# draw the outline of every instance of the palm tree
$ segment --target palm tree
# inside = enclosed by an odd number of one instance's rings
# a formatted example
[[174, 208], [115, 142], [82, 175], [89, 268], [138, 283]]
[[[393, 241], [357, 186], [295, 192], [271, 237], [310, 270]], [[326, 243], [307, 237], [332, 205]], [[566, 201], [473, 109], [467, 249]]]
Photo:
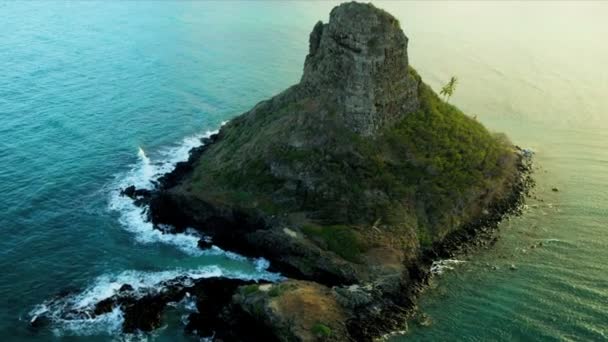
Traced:
[[452, 76], [448, 83], [442, 87], [441, 91], [440, 92], [441, 95], [445, 96], [446, 100], [447, 103], [453, 94], [458, 80], [455, 76]]

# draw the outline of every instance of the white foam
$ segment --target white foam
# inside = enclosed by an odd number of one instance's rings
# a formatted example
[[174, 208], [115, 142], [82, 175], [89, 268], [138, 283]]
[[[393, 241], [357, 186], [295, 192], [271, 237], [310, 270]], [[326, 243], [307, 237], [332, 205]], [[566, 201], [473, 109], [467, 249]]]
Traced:
[[[132, 185], [139, 189], [153, 189], [157, 180], [166, 173], [172, 171], [177, 163], [188, 159], [190, 150], [201, 145], [201, 139], [218, 132], [216, 131], [187, 137], [177, 146], [164, 149], [155, 154], [159, 157], [151, 158], [140, 146], [137, 152], [138, 160], [129, 171], [118, 176], [110, 191], [109, 210], [119, 213], [119, 222], [124, 229], [134, 234], [135, 240], [139, 243], [147, 244], [160, 243], [171, 245], [192, 256], [211, 255], [221, 255], [231, 259], [252, 263], [254, 269], [247, 272], [223, 269], [214, 265], [190, 269], [176, 269], [154, 272], [148, 272], [129, 270], [114, 274], [105, 274], [95, 279], [92, 284], [81, 292], [49, 300], [33, 308], [29, 314], [31, 322], [43, 316], [50, 320], [55, 333], [59, 335], [67, 334], [88, 335], [103, 333], [114, 335], [120, 334], [124, 317], [120, 308], [114, 308], [111, 312], [93, 317], [93, 313], [96, 303], [113, 296], [117, 294], [122, 285], [129, 284], [133, 289], [132, 295], [139, 297], [163, 290], [163, 282], [179, 278], [182, 286], [192, 286], [192, 280], [211, 277], [222, 277], [256, 281], [263, 280], [275, 282], [283, 279], [280, 274], [268, 272], [269, 262], [262, 258], [250, 259], [235, 253], [225, 251], [216, 246], [203, 250], [198, 247], [198, 241], [205, 237], [192, 229], [188, 229], [183, 233], [164, 233], [154, 227], [147, 217], [148, 207], [137, 207], [132, 199], [121, 195], [121, 190]], [[195, 310], [196, 306], [193, 298], [185, 298], [182, 306], [189, 310]], [[138, 335], [122, 336], [130, 340], [139, 340]]]
[[259, 258], [254, 261], [255, 267], [258, 272], [262, 272], [268, 269], [270, 265], [269, 261], [263, 258]]
[[[121, 286], [125, 284], [131, 285], [136, 297], [140, 297], [153, 292], [158, 291], [162, 288], [161, 283], [173, 279], [180, 277], [187, 277], [193, 279], [199, 279], [213, 277], [222, 277], [243, 279], [250, 280], [262, 280], [275, 281], [281, 279], [278, 274], [269, 272], [265, 269], [256, 270], [256, 272], [246, 273], [240, 271], [228, 270], [223, 269], [215, 265], [210, 265], [192, 269], [176, 269], [153, 272], [130, 270], [124, 271], [117, 274], [107, 274], [100, 276], [94, 281], [92, 285], [79, 294], [73, 297], [74, 309], [84, 309], [92, 307], [96, 303], [102, 300], [110, 297], [117, 293]], [[183, 284], [187, 286], [190, 284]]]
[[58, 336], [69, 335], [73, 335], [86, 336], [103, 334], [110, 335], [117, 335], [121, 333], [124, 319], [124, 315], [121, 309], [117, 307], [107, 313], [93, 317], [84, 313], [80, 315], [73, 314], [68, 315], [70, 309], [72, 308], [69, 301], [61, 302], [50, 302], [36, 306], [30, 313], [30, 322], [33, 322], [43, 316], [51, 321], [53, 333]]
[[[221, 255], [231, 259], [247, 262], [254, 266], [252, 270], [247, 272], [220, 268], [214, 265], [190, 269], [176, 269], [153, 272], [129, 270], [114, 274], [101, 275], [93, 281], [91, 285], [82, 291], [59, 298], [54, 298], [34, 307], [29, 314], [31, 323], [41, 317], [49, 319], [54, 332], [58, 335], [68, 334], [89, 335], [102, 333], [116, 335], [121, 333], [124, 316], [120, 308], [114, 308], [111, 312], [95, 316], [93, 312], [98, 302], [116, 295], [124, 284], [129, 284], [134, 290], [129, 293], [137, 298], [163, 290], [163, 283], [173, 279], [180, 281], [180, 285], [188, 287], [193, 285], [192, 280], [211, 277], [222, 277], [249, 280], [278, 281], [282, 279], [280, 274], [268, 272], [269, 262], [263, 258], [250, 259], [234, 253], [225, 251], [216, 246], [203, 250], [198, 247], [198, 241], [205, 237], [192, 229], [188, 229], [183, 233], [164, 233], [154, 227], [147, 217], [148, 207], [137, 207], [132, 199], [121, 195], [121, 190], [132, 185], [139, 189], [153, 189], [158, 179], [166, 173], [172, 171], [177, 163], [188, 159], [190, 150], [201, 145], [201, 139], [217, 133], [216, 131], [187, 137], [178, 146], [167, 148], [155, 153], [159, 157], [151, 158], [141, 146], [137, 152], [138, 160], [127, 173], [118, 175], [110, 191], [109, 209], [118, 213], [121, 226], [126, 230], [133, 233], [136, 241], [144, 244], [161, 243], [174, 246], [186, 253], [194, 256], [209, 255]], [[183, 303], [176, 305], [189, 311], [196, 310], [195, 298], [184, 298]], [[139, 340], [138, 335], [122, 336], [130, 340]]]
[[115, 335], [121, 332], [124, 319], [123, 313], [120, 308], [116, 307], [111, 312], [91, 318], [71, 319], [63, 319], [59, 321], [61, 325], [60, 329], [53, 329], [54, 334], [58, 336], [76, 334], [82, 336], [98, 335], [99, 334]]
[[148, 156], [146, 155], [144, 150], [140, 147], [138, 149], [138, 156], [140, 160], [141, 164], [141, 173], [142, 179], [151, 179], [154, 177], [154, 173], [155, 171]]
[[[222, 277], [257, 281], [262, 280], [275, 282], [283, 279], [279, 274], [268, 272], [265, 267], [247, 273], [236, 270], [223, 269], [214, 265], [191, 269], [176, 269], [152, 272], [129, 270], [114, 274], [105, 274], [95, 279], [92, 284], [81, 292], [68, 295], [64, 297], [51, 299], [33, 308], [29, 314], [31, 322], [40, 317], [45, 317], [49, 319], [57, 335], [71, 334], [80, 335], [90, 335], [102, 333], [113, 335], [120, 334], [124, 317], [120, 308], [114, 308], [111, 312], [93, 317], [95, 306], [98, 302], [116, 295], [124, 284], [132, 285], [133, 290], [130, 294], [136, 298], [140, 298], [148, 294], [158, 293], [164, 289], [163, 283], [174, 279], [182, 286], [189, 287], [194, 285], [192, 280], [213, 277]], [[187, 311], [192, 312], [196, 310], [196, 304], [191, 296], [186, 296], [178, 306], [183, 308]], [[266, 261], [260, 261], [255, 265], [266, 265]]]
[[431, 266], [430, 270], [432, 274], [440, 275], [449, 270], [454, 270], [454, 266], [460, 264], [467, 262], [465, 261], [454, 259], [446, 259], [444, 260], [434, 261], [432, 265]]
[[196, 296], [192, 296], [187, 291], [186, 294], [183, 299], [176, 303], [170, 303], [169, 305], [179, 308], [186, 312], [191, 313], [198, 313], [197, 303], [197, 299]]
[[163, 149], [158, 154], [158, 160], [152, 160], [140, 146], [137, 153], [139, 159], [126, 174], [119, 175], [110, 190], [109, 209], [119, 213], [119, 222], [124, 229], [134, 234], [135, 239], [138, 243], [147, 244], [160, 243], [174, 246], [183, 252], [193, 256], [214, 255], [222, 255], [230, 259], [244, 261], [248, 259], [235, 253], [226, 251], [216, 246], [209, 249], [203, 250], [198, 247], [198, 242], [203, 236], [193, 229], [188, 229], [182, 233], [163, 233], [160, 229], [155, 229], [153, 225], [148, 219], [147, 214], [149, 209], [147, 206], [141, 207], [137, 206], [130, 197], [121, 195], [122, 189], [132, 185], [139, 189], [145, 189], [152, 190], [156, 181], [163, 175], [173, 170], [178, 162], [187, 160], [191, 149], [202, 145], [201, 139], [216, 134], [217, 130], [203, 133], [184, 138], [179, 145]]
[[191, 255], [214, 254], [220, 253], [217, 249], [206, 252], [199, 249], [197, 245], [200, 235], [191, 230], [184, 233], [172, 234], [166, 234], [154, 228], [152, 223], [148, 221], [147, 216], [148, 207], [137, 207], [130, 198], [121, 195], [121, 190], [131, 185], [139, 189], [146, 189], [150, 190], [154, 188], [154, 183], [163, 175], [173, 170], [177, 163], [188, 159], [190, 150], [201, 145], [201, 139], [216, 133], [218, 131], [209, 131], [203, 134], [199, 134], [185, 138], [179, 145], [161, 150], [158, 154], [158, 160], [152, 160], [146, 153], [142, 147], [138, 148], [137, 154], [139, 158], [127, 173], [118, 176], [110, 191], [109, 209], [119, 213], [119, 221], [126, 230], [133, 233], [137, 242], [146, 244], [155, 243], [160, 243], [172, 245], [184, 252]]
[[537, 151], [535, 149], [531, 148], [523, 148], [522, 151], [525, 157], [530, 157], [537, 153]]

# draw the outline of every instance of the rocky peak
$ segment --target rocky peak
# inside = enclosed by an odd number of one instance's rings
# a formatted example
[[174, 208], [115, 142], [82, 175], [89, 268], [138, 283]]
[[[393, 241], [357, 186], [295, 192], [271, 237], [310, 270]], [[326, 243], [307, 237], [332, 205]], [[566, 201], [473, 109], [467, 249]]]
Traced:
[[350, 2], [336, 7], [331, 11], [329, 23], [318, 22], [310, 35], [310, 51], [306, 58], [303, 77], [300, 84], [311, 94], [328, 99], [349, 128], [358, 133], [367, 136], [375, 134], [379, 129], [418, 109], [418, 101], [416, 93], [416, 83], [408, 74], [407, 38], [399, 26], [399, 21], [388, 13], [369, 4]]

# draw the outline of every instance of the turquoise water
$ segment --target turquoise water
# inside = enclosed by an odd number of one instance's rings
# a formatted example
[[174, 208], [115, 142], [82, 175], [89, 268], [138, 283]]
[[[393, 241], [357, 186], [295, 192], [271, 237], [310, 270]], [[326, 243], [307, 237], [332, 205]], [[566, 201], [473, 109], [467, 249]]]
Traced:
[[[145, 187], [160, 172], [170, 168], [204, 133], [299, 80], [308, 44], [308, 35], [317, 19], [325, 20], [333, 3], [91, 2], [0, 2], [0, 194], [0, 298], [0, 335], [5, 340], [107, 340], [115, 338], [120, 317], [57, 323], [37, 332], [27, 328], [30, 313], [62, 289], [79, 288], [75, 298], [81, 304], [112, 289], [121, 280], [137, 281], [143, 289], [164, 278], [183, 273], [205, 276], [220, 274], [256, 278], [273, 277], [259, 260], [247, 260], [219, 250], [204, 255], [194, 247], [197, 239], [188, 235], [168, 237], [156, 233], [141, 220], [141, 213], [117, 196], [119, 186], [134, 182]], [[538, 189], [524, 216], [505, 222], [498, 245], [468, 258], [435, 278], [420, 305], [433, 324], [423, 327], [411, 322], [402, 340], [608, 340], [608, 133], [608, 46], [603, 42], [608, 34], [608, 6], [604, 3], [442, 3], [390, 2], [378, 4], [396, 15], [410, 39], [410, 62], [435, 89], [454, 73], [461, 80], [452, 101], [492, 129], [507, 132], [514, 142], [536, 151]], [[151, 336], [157, 340], [189, 340], [180, 329], [180, 309], [167, 313], [167, 325]]]

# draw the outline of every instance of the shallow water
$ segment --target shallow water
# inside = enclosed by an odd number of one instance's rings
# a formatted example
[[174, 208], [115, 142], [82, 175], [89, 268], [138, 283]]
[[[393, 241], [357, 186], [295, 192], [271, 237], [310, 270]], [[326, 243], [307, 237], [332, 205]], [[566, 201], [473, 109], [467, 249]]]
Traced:
[[[38, 333], [27, 328], [28, 314], [63, 288], [78, 288], [80, 296], [112, 290], [116, 281], [130, 277], [151, 285], [169, 274], [195, 271], [257, 277], [270, 276], [259, 261], [245, 259], [219, 250], [204, 254], [193, 247], [197, 239], [191, 236], [162, 236], [141, 221], [141, 212], [115, 195], [121, 185], [133, 182], [144, 185], [180, 158], [201, 135], [299, 80], [308, 44], [308, 35], [317, 19], [326, 20], [332, 3], [88, 2], [0, 2], [0, 149], [0, 270], [0, 334], [4, 340], [107, 340], [115, 337], [117, 314], [99, 322], [58, 323]], [[608, 45], [603, 43], [608, 31], [606, 3], [445, 3], [387, 2], [379, 5], [397, 16], [410, 40], [410, 62], [435, 90], [454, 73], [460, 80], [453, 102], [494, 130], [505, 132], [518, 144], [535, 150], [537, 193], [523, 216], [504, 223], [499, 242], [493, 249], [479, 252], [436, 278], [420, 304], [433, 323], [426, 328], [410, 323], [407, 335], [396, 340], [604, 340], [608, 338], [608, 218], [608, 68]], [[167, 326], [150, 336], [157, 340], [189, 339], [181, 333], [179, 309], [167, 313]]]

